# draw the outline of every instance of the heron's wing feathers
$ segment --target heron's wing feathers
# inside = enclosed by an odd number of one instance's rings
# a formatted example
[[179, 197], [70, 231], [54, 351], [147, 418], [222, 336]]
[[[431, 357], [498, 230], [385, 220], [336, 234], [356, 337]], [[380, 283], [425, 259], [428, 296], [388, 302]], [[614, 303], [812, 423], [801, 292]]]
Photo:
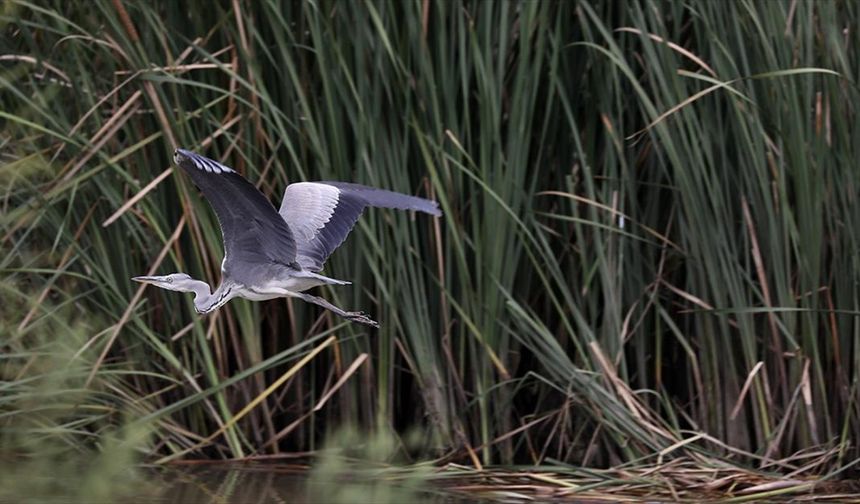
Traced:
[[437, 202], [422, 198], [386, 190], [379, 189], [358, 184], [333, 181], [325, 181], [320, 183], [335, 187], [339, 189], [344, 193], [358, 196], [366, 202], [367, 206], [376, 207], [418, 211], [430, 214], [438, 217], [442, 215]]
[[296, 259], [303, 267], [312, 271], [319, 271], [332, 252], [343, 243], [363, 211], [367, 206], [419, 211], [438, 216], [441, 215], [437, 203], [429, 200], [355, 184], [339, 182], [300, 182], [287, 186], [279, 212], [291, 229], [296, 241]]
[[217, 162], [189, 151], [178, 149], [176, 155], [177, 164], [190, 175], [196, 186], [200, 188], [214, 210], [221, 226], [225, 250], [225, 264], [228, 270], [231, 263], [236, 264], [276, 263], [289, 264], [296, 261], [296, 243], [289, 227], [279, 215], [269, 200], [253, 185], [232, 169]]

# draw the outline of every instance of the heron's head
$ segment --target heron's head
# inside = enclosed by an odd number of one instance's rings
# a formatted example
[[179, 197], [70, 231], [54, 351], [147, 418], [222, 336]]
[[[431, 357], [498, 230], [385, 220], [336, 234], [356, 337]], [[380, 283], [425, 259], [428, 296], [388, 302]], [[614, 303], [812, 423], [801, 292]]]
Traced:
[[186, 273], [175, 273], [162, 276], [141, 276], [133, 277], [132, 280], [142, 283], [150, 284], [168, 290], [184, 292], [194, 292], [193, 286], [196, 281]]

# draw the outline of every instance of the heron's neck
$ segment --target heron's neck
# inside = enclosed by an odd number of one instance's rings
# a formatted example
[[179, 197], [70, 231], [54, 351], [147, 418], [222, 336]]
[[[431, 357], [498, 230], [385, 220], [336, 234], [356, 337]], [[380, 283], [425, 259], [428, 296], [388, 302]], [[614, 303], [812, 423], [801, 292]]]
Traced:
[[195, 306], [199, 311], [199, 306], [205, 304], [212, 295], [210, 286], [206, 282], [194, 279], [190, 279], [185, 282], [187, 287], [187, 288], [178, 289], [181, 290], [195, 293], [194, 300]]
[[228, 282], [222, 282], [214, 293], [210, 293], [210, 289], [209, 285], [201, 281], [196, 281], [192, 286], [195, 293], [194, 304], [198, 313], [205, 314], [209, 313], [217, 309], [231, 299], [234, 295], [233, 290], [234, 286]]

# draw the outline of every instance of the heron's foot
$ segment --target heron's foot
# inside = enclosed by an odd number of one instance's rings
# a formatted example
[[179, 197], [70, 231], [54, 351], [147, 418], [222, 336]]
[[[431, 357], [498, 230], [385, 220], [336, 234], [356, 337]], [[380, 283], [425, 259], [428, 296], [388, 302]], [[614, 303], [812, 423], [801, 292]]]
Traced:
[[351, 321], [367, 325], [375, 328], [379, 328], [379, 323], [371, 319], [363, 312], [347, 312], [345, 318]]

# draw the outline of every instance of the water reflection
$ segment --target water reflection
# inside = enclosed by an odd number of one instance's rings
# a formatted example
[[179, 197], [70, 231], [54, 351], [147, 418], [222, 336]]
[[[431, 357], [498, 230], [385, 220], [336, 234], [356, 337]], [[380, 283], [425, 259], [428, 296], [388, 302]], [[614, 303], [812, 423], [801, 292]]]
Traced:
[[239, 465], [230, 464], [212, 465], [181, 465], [150, 470], [150, 475], [148, 500], [153, 503], [226, 503], [286, 502], [295, 503], [313, 502], [308, 498], [307, 469], [277, 466]]
[[374, 477], [358, 474], [351, 475], [341, 472], [325, 476], [305, 465], [237, 464], [207, 464], [203, 465], [181, 465], [150, 469], [146, 492], [141, 493], [135, 501], [155, 504], [204, 503], [333, 503], [395, 503], [412, 502], [457, 503], [464, 501], [451, 494], [413, 479]]

